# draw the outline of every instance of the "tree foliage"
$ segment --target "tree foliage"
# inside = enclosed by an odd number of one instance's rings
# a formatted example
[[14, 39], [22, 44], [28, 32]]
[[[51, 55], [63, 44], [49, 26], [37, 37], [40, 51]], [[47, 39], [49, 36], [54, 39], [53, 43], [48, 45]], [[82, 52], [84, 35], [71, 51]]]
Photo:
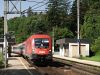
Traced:
[[100, 40], [99, 42], [100, 38], [100, 1], [98, 0], [91, 0], [90, 5], [91, 5], [90, 8], [86, 13], [84, 17], [85, 21], [84, 19], [84, 23], [82, 27], [81, 28], [81, 37], [84, 38], [91, 40], [90, 41], [90, 46], [91, 50], [95, 52], [96, 54], [100, 54], [100, 47], [99, 49], [100, 45]]
[[[69, 20], [71, 20], [70, 25], [70, 29], [76, 36], [76, 33], [75, 33], [77, 30], [77, 0], [74, 0], [71, 10], [71, 15], [70, 13], [71, 17], [70, 15], [71, 19]], [[85, 15], [87, 11], [90, 7], [88, 3], [89, 3], [89, 0], [80, 0], [80, 10], [79, 8], [80, 12], [80, 25], [83, 25], [84, 21], [84, 15]]]
[[33, 15], [33, 12], [30, 6], [27, 11], [27, 16], [29, 17]]
[[[55, 26], [62, 27], [66, 27], [64, 26], [68, 23], [66, 23], [68, 15], [69, 5], [70, 2], [67, 0], [49, 0], [48, 10], [47, 14], [47, 18], [48, 24], [50, 27], [55, 27]], [[52, 29], [53, 28], [51, 28], [51, 29]]]
[[14, 31], [15, 32], [16, 42], [19, 42], [17, 43], [22, 42], [25, 40], [31, 35], [33, 34], [41, 31], [47, 33], [48, 31], [45, 19], [42, 18], [45, 18], [45, 15], [39, 14], [38, 15], [34, 15], [29, 17], [18, 17], [11, 19], [8, 21], [9, 29], [10, 31]]
[[95, 53], [100, 53], [100, 37], [98, 37], [95, 41], [91, 48]]
[[55, 27], [54, 30], [54, 34], [55, 40], [63, 38], [73, 38], [74, 36], [72, 32], [66, 27], [65, 28]]
[[100, 2], [95, 2], [97, 3], [94, 3], [93, 7], [92, 5], [89, 11], [87, 11], [87, 13], [84, 18], [85, 18], [85, 20], [83, 26], [81, 28], [81, 37], [84, 38], [91, 39], [89, 40], [93, 43], [95, 39], [97, 39], [100, 35], [100, 24], [99, 26], [100, 22]]

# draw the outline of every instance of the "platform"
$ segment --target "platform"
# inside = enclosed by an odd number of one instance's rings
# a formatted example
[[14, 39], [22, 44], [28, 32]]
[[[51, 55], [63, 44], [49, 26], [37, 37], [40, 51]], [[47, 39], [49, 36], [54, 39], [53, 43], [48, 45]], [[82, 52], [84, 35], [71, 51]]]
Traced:
[[22, 57], [11, 57], [9, 58], [8, 59], [8, 67], [6, 69], [2, 69], [0, 75], [40, 75], [35, 69], [34, 67], [29, 67], [29, 62], [28, 64], [25, 60], [24, 61]]
[[64, 57], [62, 56], [57, 55], [53, 55], [53, 57], [62, 59], [72, 61], [85, 64], [89, 65], [96, 66], [100, 67], [100, 62], [91, 61], [87, 60], [83, 60], [75, 58]]

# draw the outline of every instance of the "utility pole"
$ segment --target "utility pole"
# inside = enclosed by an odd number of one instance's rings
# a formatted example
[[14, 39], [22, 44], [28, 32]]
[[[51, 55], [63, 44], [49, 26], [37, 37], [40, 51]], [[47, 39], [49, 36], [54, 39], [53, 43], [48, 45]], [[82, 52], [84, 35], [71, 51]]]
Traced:
[[8, 31], [7, 20], [7, 13], [8, 7], [7, 9], [8, 3], [8, 1], [6, 0], [4, 0], [4, 64], [6, 69], [7, 65], [7, 40], [6, 36]]
[[[8, 54], [7, 51], [8, 53], [7, 48], [7, 36], [8, 32], [7, 19], [7, 14], [21, 14], [21, 1], [27, 1], [25, 0], [4, 0], [4, 60], [5, 68], [6, 68], [8, 63], [7, 54]], [[20, 5], [18, 7], [18, 3], [20, 2]], [[9, 6], [12, 5], [12, 8]], [[15, 3], [14, 4], [14, 2], [15, 2]]]
[[80, 7], [80, 0], [77, 0], [77, 38], [78, 46], [79, 56], [79, 58], [81, 54], [80, 47], [80, 25], [79, 27], [80, 21], [80, 9], [79, 11]]

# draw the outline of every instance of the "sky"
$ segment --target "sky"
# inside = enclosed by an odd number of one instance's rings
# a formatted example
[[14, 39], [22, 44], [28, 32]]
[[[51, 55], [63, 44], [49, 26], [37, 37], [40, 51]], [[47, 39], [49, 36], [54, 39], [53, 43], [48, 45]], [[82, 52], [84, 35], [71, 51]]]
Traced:
[[[25, 10], [29, 8], [29, 6], [33, 6], [33, 5], [36, 5], [36, 6], [33, 7], [33, 10], [34, 8], [37, 8], [37, 9], [34, 10], [45, 10], [46, 7], [46, 5], [43, 4], [46, 3], [48, 0], [27, 0], [27, 1], [24, 1], [22, 2], [22, 11]], [[4, 16], [4, 0], [0, 0], [0, 18], [1, 16]], [[20, 16], [16, 14], [9, 14], [7, 16], [9, 20], [9, 18], [13, 18], [14, 16]], [[12, 6], [11, 1], [9, 5], [10, 7], [9, 8], [10, 9], [10, 12], [12, 8], [14, 7]], [[17, 4], [17, 7], [19, 9], [19, 5], [20, 5], [20, 3]], [[43, 1], [42, 3], [38, 3], [38, 5], [36, 5], [37, 4], [36, 2], [40, 2]], [[16, 4], [15, 2], [12, 3]], [[30, 1], [33, 1], [33, 2], [30, 2]], [[44, 6], [41, 6], [41, 5], [44, 5]], [[34, 1], [36, 1], [35, 3]], [[37, 8], [38, 6], [39, 8]], [[14, 11], [15, 9], [13, 10]]]
[[3, 14], [3, 0], [0, 0], [0, 16], [4, 15]]
[[[36, 5], [36, 6], [33, 7], [33, 8], [37, 8], [37, 9], [34, 10], [45, 10], [46, 7], [46, 5], [43, 4], [46, 3], [48, 0], [27, 0], [27, 1], [22, 1], [22, 11], [29, 8], [29, 6], [33, 6], [33, 5]], [[0, 0], [0, 18], [1, 16], [4, 16], [4, 0]], [[9, 19], [9, 18], [12, 18], [16, 16], [20, 16], [16, 14], [8, 14], [7, 17]], [[9, 4], [10, 8], [9, 9], [10, 9], [10, 12], [13, 7], [10, 1], [10, 5]], [[42, 3], [39, 3], [38, 5], [36, 5], [37, 3], [36, 2], [40, 2], [43, 1]], [[17, 4], [17, 8], [19, 8], [20, 3]], [[44, 6], [41, 6], [41, 5], [44, 5]], [[72, 2], [73, 0], [71, 0]], [[13, 2], [15, 4], [15, 2]], [[37, 8], [38, 6], [39, 8]], [[31, 2], [30, 1], [31, 1]], [[33, 2], [32, 1], [33, 1]], [[34, 1], [35, 1], [35, 2]]]

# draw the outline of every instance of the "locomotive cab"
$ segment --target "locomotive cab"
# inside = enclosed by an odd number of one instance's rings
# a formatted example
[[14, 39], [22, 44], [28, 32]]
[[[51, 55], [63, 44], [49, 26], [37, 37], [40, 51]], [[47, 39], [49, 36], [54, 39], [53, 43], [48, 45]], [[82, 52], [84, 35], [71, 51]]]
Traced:
[[49, 35], [41, 34], [37, 34], [35, 35], [34, 35], [27, 39], [26, 44], [25, 43], [26, 48], [25, 53], [30, 60], [35, 61], [39, 61], [37, 60], [42, 61], [47, 60], [48, 61], [52, 61], [52, 40], [50, 36]]
[[42, 61], [45, 60], [51, 61], [52, 60], [52, 56], [51, 43], [50, 44], [51, 40], [48, 38], [35, 38], [34, 41], [34, 47], [33, 51], [34, 53], [32, 54], [36, 54], [34, 56], [36, 55], [38, 57], [35, 57], [40, 59], [37, 59]]
[[33, 44], [33, 50], [32, 54], [33, 58], [32, 56], [33, 60], [35, 59], [36, 60], [42, 60], [40, 61], [48, 60], [48, 61], [52, 60], [52, 54], [51, 50], [52, 52], [50, 45], [51, 47], [50, 43], [51, 45], [50, 41], [52, 41], [48, 38], [35, 38]]

